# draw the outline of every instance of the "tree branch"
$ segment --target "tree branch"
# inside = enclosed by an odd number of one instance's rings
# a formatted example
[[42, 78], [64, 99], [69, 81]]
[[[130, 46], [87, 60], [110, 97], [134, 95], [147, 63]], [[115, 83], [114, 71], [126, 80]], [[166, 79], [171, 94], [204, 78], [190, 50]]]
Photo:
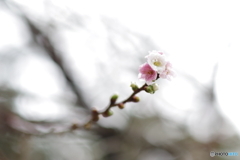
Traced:
[[69, 70], [65, 64], [63, 59], [57, 52], [49, 37], [34, 24], [29, 18], [24, 15], [22, 15], [23, 19], [25, 20], [27, 25], [29, 29], [30, 34], [34, 43], [39, 47], [43, 49], [49, 56], [54, 63], [58, 66], [66, 80], [71, 89], [76, 96], [77, 98], [77, 105], [85, 108], [89, 108], [89, 107], [82, 96], [82, 95], [81, 91], [78, 90], [78, 86], [73, 79], [72, 75], [70, 74]]

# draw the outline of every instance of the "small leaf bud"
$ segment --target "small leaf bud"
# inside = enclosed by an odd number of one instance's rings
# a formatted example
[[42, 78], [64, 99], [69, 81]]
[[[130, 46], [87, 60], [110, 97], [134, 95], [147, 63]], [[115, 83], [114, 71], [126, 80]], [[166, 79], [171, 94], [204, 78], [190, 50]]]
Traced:
[[117, 93], [116, 95], [115, 93], [111, 98], [111, 103], [115, 103], [118, 97]]
[[123, 103], [119, 103], [121, 104], [118, 104], [118, 106], [120, 109], [124, 109], [124, 107], [125, 107]]
[[139, 88], [136, 84], [132, 83], [130, 86], [134, 92], [135, 91], [139, 89]]
[[148, 93], [152, 93], [153, 91], [151, 84], [150, 86], [145, 87], [145, 91]]
[[140, 100], [140, 98], [136, 96], [135, 95], [132, 99], [133, 102], [139, 102]]
[[114, 114], [113, 113], [111, 110], [109, 110], [105, 111], [103, 114], [102, 112], [103, 117], [108, 117]]

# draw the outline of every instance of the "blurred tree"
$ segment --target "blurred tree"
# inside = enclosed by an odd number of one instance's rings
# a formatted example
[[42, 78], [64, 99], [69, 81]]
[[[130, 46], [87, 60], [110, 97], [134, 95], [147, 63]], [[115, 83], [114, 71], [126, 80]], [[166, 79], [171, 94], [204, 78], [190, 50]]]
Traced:
[[[186, 118], [186, 124], [182, 124], [170, 119], [162, 112], [159, 116], [152, 106], [160, 106], [160, 103], [139, 103], [136, 110], [135, 114], [129, 114], [125, 112], [119, 120], [114, 119], [115, 125], [119, 125], [123, 119], [127, 119], [125, 127], [119, 128], [109, 127], [101, 121], [88, 131], [77, 127], [84, 123], [90, 114], [91, 107], [96, 96], [104, 102], [108, 92], [112, 92], [112, 82], [108, 75], [113, 74], [112, 78], [118, 73], [111, 70], [104, 70], [104, 66], [109, 65], [100, 62], [92, 65], [99, 65], [98, 71], [102, 72], [98, 75], [102, 81], [96, 81], [91, 92], [86, 90], [83, 81], [87, 81], [83, 78], [80, 84], [75, 75], [76, 70], [68, 62], [68, 55], [63, 53], [61, 49], [61, 44], [57, 45], [55, 40], [59, 33], [57, 29], [59, 27], [77, 27], [85, 30], [87, 35], [91, 35], [91, 30], [86, 23], [85, 19], [79, 15], [72, 13], [65, 19], [64, 23], [44, 20], [36, 16], [27, 14], [28, 12], [11, 1], [2, 1], [1, 7], [8, 8], [25, 26], [29, 36], [29, 43], [23, 47], [35, 49], [37, 54], [41, 50], [57, 67], [62, 76], [75, 98], [75, 100], [68, 102], [70, 112], [69, 117], [63, 120], [47, 121], [39, 121], [28, 119], [17, 112], [16, 107], [16, 98], [20, 96], [25, 96], [32, 97], [15, 88], [11, 88], [4, 82], [0, 88], [0, 160], [66, 160], [71, 159], [78, 160], [118, 160], [122, 159], [139, 160], [159, 160], [163, 159], [174, 160], [227, 159], [227, 157], [217, 157], [211, 158], [208, 152], [217, 150], [228, 151], [235, 151], [240, 148], [239, 138], [217, 110], [217, 103], [215, 98], [214, 85], [214, 71], [211, 84], [204, 86], [191, 76], [180, 72], [179, 70], [180, 75], [196, 89], [199, 95], [196, 103], [199, 110], [195, 114], [189, 114]], [[140, 35], [129, 30], [115, 21], [105, 17], [100, 18], [101, 23], [106, 29], [107, 33], [105, 38], [109, 52], [109, 56], [113, 62], [109, 62], [110, 66], [117, 62], [122, 66], [126, 66], [125, 70], [135, 74], [137, 69], [128, 63], [132, 63], [132, 57], [137, 55], [129, 54], [134, 51], [140, 54], [136, 61], [140, 61], [140, 57], [144, 55], [145, 49], [152, 48], [158, 48], [150, 38]], [[56, 10], [55, 6], [47, 4], [47, 7]], [[148, 112], [142, 108], [149, 108], [153, 111]], [[163, 107], [168, 107], [174, 111], [174, 107], [167, 105]], [[129, 61], [121, 60], [127, 56]], [[119, 85], [125, 95], [126, 91]], [[123, 53], [117, 57], [116, 53]], [[132, 77], [126, 71], [126, 75]], [[107, 93], [101, 94], [101, 90]], [[87, 42], [78, 43], [82, 45]], [[89, 94], [93, 94], [95, 96], [88, 96]], [[114, 121], [109, 118], [108, 121]]]

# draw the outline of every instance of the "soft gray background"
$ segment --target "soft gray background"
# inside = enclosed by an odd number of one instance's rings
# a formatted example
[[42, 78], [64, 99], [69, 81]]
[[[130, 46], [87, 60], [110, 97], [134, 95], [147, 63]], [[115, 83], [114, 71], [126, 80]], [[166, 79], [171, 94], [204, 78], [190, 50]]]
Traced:
[[[1, 117], [0, 158], [4, 160], [57, 160], [91, 160], [95, 159], [114, 160], [122, 159], [151, 160], [167, 159], [171, 160], [212, 159], [209, 155], [210, 151], [239, 151], [239, 102], [238, 97], [240, 89], [238, 69], [240, 68], [238, 60], [240, 36], [239, 10], [240, 4], [236, 1], [203, 1], [199, 2], [187, 1], [124, 1], [94, 1], [55, 0], [14, 1], [6, 0], [0, 2], [0, 18], [1, 22], [0, 37], [0, 89]], [[160, 90], [153, 95], [145, 93], [140, 93], [141, 102], [136, 104], [127, 104], [125, 110], [114, 109], [114, 116], [99, 121], [99, 127], [89, 131], [80, 130], [63, 134], [53, 134], [42, 136], [36, 136], [35, 134], [46, 133], [52, 130], [61, 131], [65, 130], [73, 123], [82, 124], [88, 120], [90, 108], [104, 109], [109, 101], [109, 97], [114, 93], [118, 93], [120, 101], [127, 97], [131, 92], [129, 85], [133, 82], [143, 84], [137, 78], [139, 65], [145, 62], [144, 56], [151, 50], [162, 50], [167, 54], [178, 76], [170, 82], [166, 80], [159, 80]], [[220, 157], [224, 159], [234, 159], [234, 157]]]

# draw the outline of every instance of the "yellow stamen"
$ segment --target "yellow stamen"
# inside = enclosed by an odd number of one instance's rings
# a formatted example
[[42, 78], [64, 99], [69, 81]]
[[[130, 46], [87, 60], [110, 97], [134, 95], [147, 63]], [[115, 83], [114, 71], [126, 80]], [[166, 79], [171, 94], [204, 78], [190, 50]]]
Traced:
[[153, 64], [158, 67], [162, 65], [161, 64], [159, 61], [155, 61]]

